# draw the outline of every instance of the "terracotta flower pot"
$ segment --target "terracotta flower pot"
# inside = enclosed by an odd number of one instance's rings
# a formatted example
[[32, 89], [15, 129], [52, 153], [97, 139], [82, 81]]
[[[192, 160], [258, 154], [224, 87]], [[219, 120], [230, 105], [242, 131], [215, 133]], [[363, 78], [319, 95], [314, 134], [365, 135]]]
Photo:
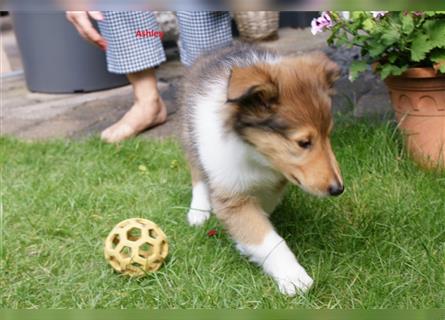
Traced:
[[422, 165], [429, 168], [445, 168], [445, 75], [438, 75], [433, 68], [411, 68], [400, 76], [396, 76], [388, 77], [385, 82], [389, 89], [389, 92], [399, 125], [406, 139], [407, 147], [410, 153], [415, 160]]

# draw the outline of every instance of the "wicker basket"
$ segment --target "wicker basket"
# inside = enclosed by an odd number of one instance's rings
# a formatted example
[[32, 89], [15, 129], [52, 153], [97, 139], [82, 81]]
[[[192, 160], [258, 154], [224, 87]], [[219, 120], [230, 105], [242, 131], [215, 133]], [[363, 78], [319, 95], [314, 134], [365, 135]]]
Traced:
[[248, 41], [273, 40], [278, 39], [279, 17], [279, 11], [240, 11], [233, 14], [233, 15], [242, 39]]

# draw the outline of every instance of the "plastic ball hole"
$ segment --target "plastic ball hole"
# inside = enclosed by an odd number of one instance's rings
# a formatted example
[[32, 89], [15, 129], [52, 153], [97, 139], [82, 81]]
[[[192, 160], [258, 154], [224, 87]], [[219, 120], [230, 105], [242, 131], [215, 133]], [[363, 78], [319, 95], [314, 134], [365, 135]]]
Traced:
[[143, 258], [148, 258], [153, 252], [153, 247], [148, 243], [143, 243], [139, 248], [139, 256], [141, 256]]
[[126, 246], [125, 246], [121, 249], [120, 253], [123, 258], [127, 258], [132, 256], [131, 255], [132, 251], [130, 247]]
[[120, 238], [118, 234], [117, 234], [113, 236], [111, 243], [112, 248], [115, 249], [119, 243], [120, 242]]
[[127, 239], [131, 241], [136, 241], [140, 239], [142, 235], [141, 229], [134, 227], [127, 231]]
[[149, 237], [154, 238], [152, 239], [156, 239], [158, 236], [158, 235], [154, 229], [149, 229], [148, 232]]

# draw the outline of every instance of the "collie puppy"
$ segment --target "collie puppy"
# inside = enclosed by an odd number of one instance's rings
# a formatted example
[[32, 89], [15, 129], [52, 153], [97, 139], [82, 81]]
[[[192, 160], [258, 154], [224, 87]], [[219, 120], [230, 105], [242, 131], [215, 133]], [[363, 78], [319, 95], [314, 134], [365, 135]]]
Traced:
[[187, 216], [189, 224], [193, 226], [203, 225], [212, 211], [224, 225], [236, 243], [239, 251], [257, 264], [276, 281], [281, 292], [290, 296], [307, 291], [314, 282], [298, 261], [284, 240], [275, 230], [268, 217], [281, 200], [287, 181], [316, 196], [337, 196], [343, 192], [342, 178], [329, 139], [333, 124], [330, 109], [333, 82], [339, 77], [339, 68], [322, 53], [314, 53], [293, 57], [288, 57], [246, 44], [236, 44], [216, 52], [204, 55], [188, 70], [179, 93], [182, 110], [182, 139], [191, 170], [193, 188], [190, 209]]

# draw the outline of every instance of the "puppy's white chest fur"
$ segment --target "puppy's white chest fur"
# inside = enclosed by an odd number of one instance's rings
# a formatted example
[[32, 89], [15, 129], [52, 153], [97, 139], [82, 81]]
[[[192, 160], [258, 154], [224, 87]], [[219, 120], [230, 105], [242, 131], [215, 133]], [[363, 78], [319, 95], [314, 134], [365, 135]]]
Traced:
[[200, 160], [211, 182], [219, 187], [229, 192], [238, 193], [247, 192], [253, 188], [270, 187], [270, 185], [275, 184], [281, 179], [281, 175], [271, 168], [267, 160], [261, 155], [251, 146], [247, 144], [235, 133], [226, 129], [224, 125], [223, 105], [226, 99], [226, 92], [227, 84], [222, 82], [212, 84], [212, 90], [207, 94], [197, 97], [194, 113], [195, 140], [197, 145]]

